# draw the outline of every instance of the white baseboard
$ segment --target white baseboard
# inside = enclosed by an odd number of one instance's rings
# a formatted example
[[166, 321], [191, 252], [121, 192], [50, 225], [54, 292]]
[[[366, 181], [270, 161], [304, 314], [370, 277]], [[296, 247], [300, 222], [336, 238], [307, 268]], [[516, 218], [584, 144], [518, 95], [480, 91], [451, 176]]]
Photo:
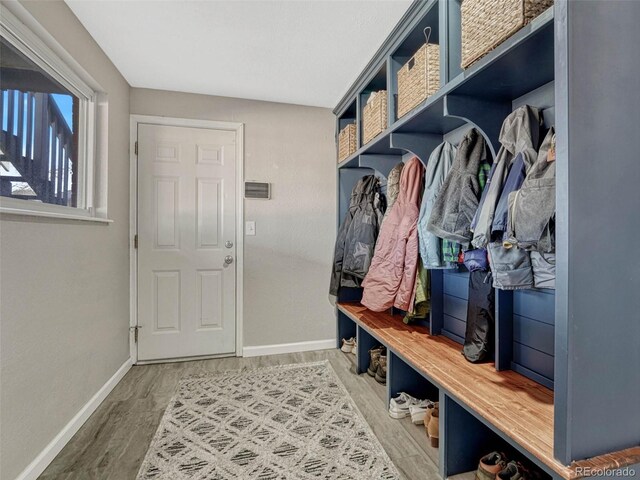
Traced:
[[319, 340], [293, 343], [257, 346], [247, 346], [243, 348], [243, 357], [249, 357], [289, 353], [293, 353], [336, 348], [336, 339], [328, 339], [324, 340]]
[[117, 371], [100, 389], [80, 410], [71, 420], [30, 464], [18, 476], [15, 480], [35, 480], [42, 473], [80, 428], [130, 369], [132, 365], [131, 359], [128, 359]]

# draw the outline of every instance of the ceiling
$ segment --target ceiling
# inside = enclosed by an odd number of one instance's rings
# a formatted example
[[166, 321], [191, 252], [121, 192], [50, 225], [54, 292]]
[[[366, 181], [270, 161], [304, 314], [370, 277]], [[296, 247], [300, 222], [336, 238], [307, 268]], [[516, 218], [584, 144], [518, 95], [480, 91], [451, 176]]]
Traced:
[[298, 0], [126, 1], [65, 0], [70, 8], [132, 86], [327, 107], [334, 107], [368, 62], [409, 6], [411, 0]]

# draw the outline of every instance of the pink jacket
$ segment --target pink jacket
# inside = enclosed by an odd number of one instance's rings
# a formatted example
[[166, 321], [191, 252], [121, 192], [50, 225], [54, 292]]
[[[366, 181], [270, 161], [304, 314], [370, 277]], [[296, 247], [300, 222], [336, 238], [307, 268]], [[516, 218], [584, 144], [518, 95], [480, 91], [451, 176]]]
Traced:
[[423, 165], [415, 156], [404, 167], [401, 174], [399, 194], [387, 218], [383, 221], [378, 237], [372, 262], [363, 283], [364, 290], [361, 303], [370, 310], [378, 312], [386, 310], [393, 306], [405, 311], [410, 310], [414, 300], [415, 291], [414, 287], [419, 255], [418, 250], [417, 221], [419, 216], [420, 200], [423, 189]]

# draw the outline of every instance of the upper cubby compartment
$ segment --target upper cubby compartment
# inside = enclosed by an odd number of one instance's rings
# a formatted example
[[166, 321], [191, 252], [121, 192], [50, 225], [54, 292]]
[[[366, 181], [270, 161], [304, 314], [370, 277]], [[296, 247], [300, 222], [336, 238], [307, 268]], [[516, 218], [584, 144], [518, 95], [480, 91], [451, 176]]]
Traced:
[[[490, 48], [475, 51], [468, 44], [473, 39], [471, 34], [467, 33], [467, 45], [463, 45], [463, 23], [467, 23], [465, 27], [469, 32], [471, 19], [463, 17], [462, 0], [451, 0], [442, 4], [441, 9], [446, 27], [446, 66], [447, 92], [452, 94], [481, 97], [486, 100], [512, 100], [554, 80], [554, 48], [553, 7], [548, 8], [540, 13], [531, 21]], [[550, 4], [549, 0], [536, 0], [537, 4]], [[531, 0], [522, 0], [523, 4], [533, 4]], [[498, 32], [494, 32], [497, 37], [501, 38]], [[480, 54], [479, 58], [469, 61]]]
[[439, 10], [437, 1], [433, 3], [429, 9], [400, 43], [391, 54], [389, 64], [389, 82], [391, 87], [390, 110], [393, 122], [406, 115], [421, 104], [436, 92], [442, 85], [441, 70], [441, 60], [439, 41]]
[[338, 164], [348, 160], [358, 148], [359, 143], [357, 126], [359, 122], [358, 102], [355, 98], [344, 110], [338, 117], [337, 124], [337, 152]]
[[387, 80], [387, 63], [384, 62], [359, 95], [360, 115], [360, 132], [361, 146], [370, 142], [381, 133], [386, 130], [389, 125], [388, 119], [389, 115]]

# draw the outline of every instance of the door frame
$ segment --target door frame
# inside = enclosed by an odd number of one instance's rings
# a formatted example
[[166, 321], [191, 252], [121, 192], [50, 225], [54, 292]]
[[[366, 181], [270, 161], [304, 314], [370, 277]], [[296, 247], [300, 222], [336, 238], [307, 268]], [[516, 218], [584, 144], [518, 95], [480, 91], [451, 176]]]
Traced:
[[[236, 257], [236, 339], [235, 353], [237, 357], [242, 356], [243, 348], [243, 274], [244, 252], [244, 202], [243, 198], [244, 184], [244, 123], [192, 119], [149, 115], [130, 114], [130, 143], [129, 147], [130, 165], [130, 214], [129, 245], [130, 267], [130, 341], [130, 356], [133, 363], [138, 364], [138, 351], [134, 333], [138, 324], [137, 311], [138, 307], [137, 298], [137, 250], [134, 244], [134, 239], [137, 232], [138, 201], [137, 180], [137, 154], [135, 148], [139, 124], [147, 124], [180, 127], [233, 131], [236, 135]], [[170, 361], [175, 361], [197, 359], [196, 358], [174, 359]], [[221, 355], [211, 355], [212, 359]], [[200, 359], [207, 357], [196, 357]]]

